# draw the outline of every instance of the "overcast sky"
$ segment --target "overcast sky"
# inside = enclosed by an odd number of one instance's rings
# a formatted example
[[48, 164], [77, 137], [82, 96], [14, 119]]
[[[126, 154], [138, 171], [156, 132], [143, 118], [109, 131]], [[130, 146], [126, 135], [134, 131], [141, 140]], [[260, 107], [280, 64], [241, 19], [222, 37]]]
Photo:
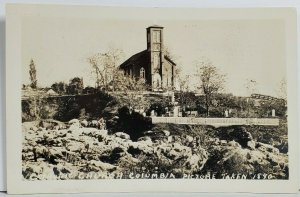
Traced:
[[87, 58], [98, 52], [105, 52], [111, 47], [122, 49], [125, 53], [124, 61], [134, 54], [146, 49], [146, 28], [151, 25], [156, 24], [164, 27], [164, 44], [169, 48], [177, 63], [182, 69], [182, 73], [191, 75], [195, 74], [195, 62], [203, 57], [210, 59], [220, 71], [227, 74], [226, 90], [236, 95], [247, 95], [245, 84], [247, 79], [255, 80], [257, 84], [257, 89], [259, 93], [276, 96], [279, 82], [286, 77], [285, 31], [283, 21], [279, 20], [162, 20], [106, 20], [78, 17], [79, 18], [38, 17], [34, 18], [30, 17], [23, 20], [22, 27], [22, 49], [23, 83], [29, 84], [29, 64], [31, 58], [35, 61], [39, 86], [51, 86], [54, 82], [63, 81], [68, 82], [73, 76], [83, 77], [85, 87], [89, 85], [94, 86], [95, 82], [91, 75], [91, 68], [88, 62]]

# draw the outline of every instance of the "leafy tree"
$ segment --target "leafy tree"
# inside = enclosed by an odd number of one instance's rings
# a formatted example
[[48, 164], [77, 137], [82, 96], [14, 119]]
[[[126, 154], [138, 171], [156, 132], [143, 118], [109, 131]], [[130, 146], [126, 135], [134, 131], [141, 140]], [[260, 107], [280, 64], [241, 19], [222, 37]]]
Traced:
[[76, 78], [72, 78], [70, 81], [68, 86], [67, 87], [67, 93], [70, 94], [78, 94], [82, 93], [83, 87], [83, 79], [78, 77], [74, 77]]
[[51, 85], [51, 87], [56, 93], [61, 94], [65, 94], [66, 92], [66, 90], [68, 85], [66, 83], [62, 82], [55, 82], [55, 83]]
[[213, 95], [224, 89], [224, 87], [225, 79], [226, 75], [220, 73], [218, 69], [213, 65], [211, 61], [207, 60], [205, 60], [203, 61], [196, 62], [196, 69], [197, 67], [196, 76], [200, 85], [196, 88], [200, 89], [205, 96], [206, 116], [209, 116], [209, 111], [212, 101]]
[[30, 70], [29, 71], [31, 84], [30, 85], [31, 88], [35, 89], [37, 88], [37, 84], [36, 71], [35, 64], [33, 60], [34, 59], [31, 59], [29, 67], [30, 67]]

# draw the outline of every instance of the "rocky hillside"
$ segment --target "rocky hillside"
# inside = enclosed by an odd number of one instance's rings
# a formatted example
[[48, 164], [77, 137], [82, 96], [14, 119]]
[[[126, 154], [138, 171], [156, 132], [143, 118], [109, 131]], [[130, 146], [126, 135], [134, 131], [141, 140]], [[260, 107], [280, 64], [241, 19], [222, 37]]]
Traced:
[[22, 171], [24, 179], [31, 180], [49, 180], [82, 179], [123, 178], [233, 178], [260, 179], [267, 178], [288, 179], [288, 156], [271, 145], [255, 141], [250, 133], [244, 129], [232, 130], [239, 135], [224, 138], [214, 137], [193, 131], [190, 135], [179, 135], [166, 130], [147, 131], [144, 136], [135, 141], [131, 140], [128, 134], [121, 132], [109, 134], [107, 130], [96, 128], [84, 121], [74, 119], [66, 124], [57, 121], [39, 122], [23, 122], [23, 149], [22, 153], [23, 167]]

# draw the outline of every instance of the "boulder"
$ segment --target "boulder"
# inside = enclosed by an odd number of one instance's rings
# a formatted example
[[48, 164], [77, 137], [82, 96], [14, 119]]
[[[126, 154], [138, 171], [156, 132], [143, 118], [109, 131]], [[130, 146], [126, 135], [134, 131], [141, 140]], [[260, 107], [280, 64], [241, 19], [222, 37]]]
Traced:
[[85, 145], [83, 143], [75, 142], [77, 141], [72, 141], [68, 143], [66, 147], [66, 150], [73, 152], [78, 152], [78, 153], [82, 151], [83, 150], [85, 150]]
[[103, 171], [111, 172], [117, 169], [117, 167], [111, 164], [102, 162], [103, 161], [92, 160], [87, 162], [89, 163], [87, 164], [92, 165], [98, 168], [99, 168]]
[[80, 122], [81, 126], [86, 127], [88, 126], [88, 121], [87, 120], [83, 120]]
[[202, 151], [197, 154], [194, 154], [187, 158], [185, 164], [184, 162], [184, 166], [187, 168], [184, 168], [184, 172], [187, 173], [191, 173], [199, 171], [204, 167], [204, 165], [207, 161], [208, 157], [207, 153], [203, 148]]
[[251, 150], [255, 150], [256, 144], [256, 142], [252, 140], [247, 142], [247, 147], [251, 149]]
[[68, 122], [69, 124], [69, 129], [72, 130], [77, 131], [81, 126], [81, 125], [78, 119], [73, 119]]
[[129, 140], [130, 138], [131, 137], [127, 134], [123, 132], [118, 132], [113, 135], [116, 137], [118, 137], [122, 139], [126, 139]]
[[70, 125], [75, 124], [79, 125], [79, 123], [80, 123], [78, 119], [73, 119], [69, 121], [68, 124]]
[[247, 142], [253, 140], [253, 138], [250, 132], [247, 131], [245, 127], [241, 126], [232, 126], [230, 127], [221, 127], [219, 132], [220, 138], [220, 139], [224, 140], [228, 140], [229, 141], [234, 140], [239, 143], [243, 148], [247, 147]]
[[34, 126], [30, 127], [30, 129], [31, 130], [35, 132], [39, 129], [37, 128], [39, 127]]
[[170, 132], [166, 130], [163, 130], [163, 134], [166, 136], [170, 136]]
[[188, 143], [189, 143], [193, 142], [194, 138], [192, 136], [188, 135], [186, 135], [185, 138]]
[[227, 145], [227, 141], [225, 140], [220, 140], [220, 144], [223, 145]]
[[148, 145], [148, 146], [152, 146], [153, 143], [150, 137], [146, 136], [147, 137], [142, 137], [137, 140], [137, 141]]
[[167, 141], [169, 143], [173, 142], [173, 136], [168, 136]]
[[239, 143], [233, 140], [229, 142], [228, 143], [229, 146], [237, 147], [241, 147]]
[[279, 149], [272, 146], [273, 145], [266, 144], [259, 142], [257, 142], [257, 149], [262, 151], [264, 152], [266, 151], [272, 153], [279, 154]]
[[96, 120], [91, 120], [93, 121], [89, 122], [88, 126], [96, 128], [98, 128], [99, 124], [98, 126], [98, 121]]

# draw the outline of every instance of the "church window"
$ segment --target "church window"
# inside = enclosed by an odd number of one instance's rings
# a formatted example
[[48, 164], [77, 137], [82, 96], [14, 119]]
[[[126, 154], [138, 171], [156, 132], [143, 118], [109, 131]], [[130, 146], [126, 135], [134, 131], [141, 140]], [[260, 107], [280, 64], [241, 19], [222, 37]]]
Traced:
[[140, 78], [146, 79], [145, 78], [145, 69], [142, 67], [140, 70]]

